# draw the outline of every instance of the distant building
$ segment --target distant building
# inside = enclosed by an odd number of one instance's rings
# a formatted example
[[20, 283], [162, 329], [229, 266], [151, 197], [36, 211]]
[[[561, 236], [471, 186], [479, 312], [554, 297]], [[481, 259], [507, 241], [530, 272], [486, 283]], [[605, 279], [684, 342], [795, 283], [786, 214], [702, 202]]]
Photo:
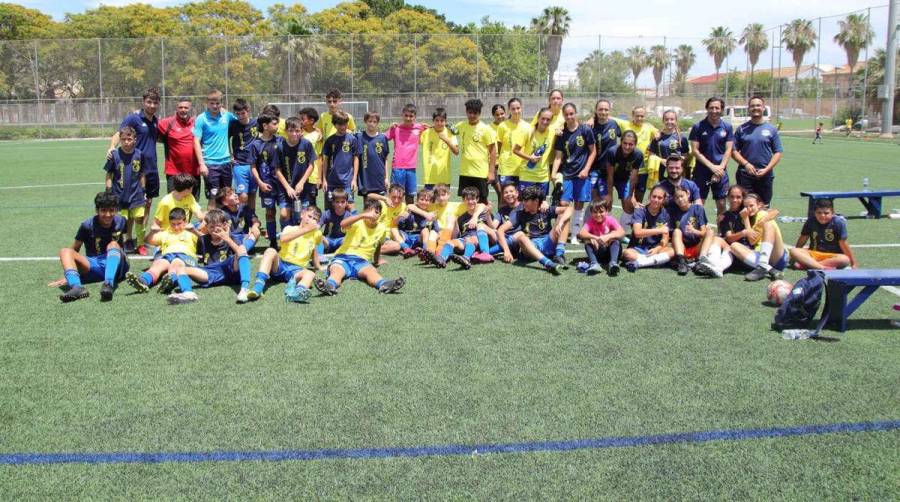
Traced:
[[[850, 71], [848, 65], [838, 66], [823, 64], [818, 66], [818, 75], [823, 87], [833, 87], [836, 81], [841, 90], [841, 94], [847, 94], [847, 84]], [[718, 74], [714, 73], [701, 76], [689, 77], [686, 82], [686, 93], [697, 95], [711, 95], [716, 93], [718, 79], [724, 79], [726, 74], [723, 72]], [[789, 86], [795, 77], [795, 68], [792, 66], [775, 69], [775, 78], [785, 79], [785, 84]], [[802, 80], [817, 77], [816, 65], [810, 64], [808, 65], [801, 65], [797, 74], [798, 78]], [[755, 69], [754, 75], [770, 75], [773, 71], [769, 69]], [[747, 78], [749, 71], [733, 72], [742, 78]], [[858, 62], [854, 68], [854, 72], [864, 67], [866, 62]]]

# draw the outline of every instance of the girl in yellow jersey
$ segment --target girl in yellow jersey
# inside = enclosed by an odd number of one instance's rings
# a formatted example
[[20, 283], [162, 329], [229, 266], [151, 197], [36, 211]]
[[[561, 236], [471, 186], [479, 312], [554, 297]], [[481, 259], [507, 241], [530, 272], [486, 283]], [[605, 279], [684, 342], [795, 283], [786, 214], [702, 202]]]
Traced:
[[[565, 121], [562, 111], [564, 100], [562, 91], [558, 89], [552, 89], [549, 94], [547, 107], [551, 112], [551, 120], [549, 126], [550, 130], [554, 135], [562, 131]], [[540, 110], [534, 117], [531, 123], [532, 127], [536, 126], [538, 122], [538, 118], [541, 112]]]
[[545, 198], [549, 193], [550, 185], [549, 181], [551, 157], [553, 153], [553, 143], [556, 136], [550, 128], [552, 121], [552, 110], [546, 106], [537, 113], [537, 125], [527, 135], [520, 132], [513, 136], [513, 155], [517, 156], [524, 160], [526, 164], [520, 169], [518, 188], [520, 192], [529, 186], [539, 186]]
[[780, 279], [783, 275], [782, 271], [787, 267], [789, 255], [785, 247], [779, 227], [774, 220], [778, 213], [777, 210], [763, 210], [763, 205], [759, 196], [753, 193], [749, 193], [744, 196], [743, 203], [744, 208], [739, 212], [745, 229], [751, 229], [746, 236], [751, 248], [739, 242], [734, 242], [730, 245], [733, 255], [754, 270], [745, 275], [745, 281], [758, 281], [768, 276], [771, 279]]
[[518, 185], [520, 171], [526, 164], [527, 160], [523, 157], [511, 153], [517, 140], [528, 137], [533, 129], [527, 122], [521, 119], [522, 103], [518, 98], [512, 98], [507, 103], [509, 115], [509, 119], [503, 122], [498, 129], [498, 139], [497, 143], [499, 162], [498, 175], [494, 184], [494, 188], [498, 196], [498, 208], [502, 203], [502, 187], [510, 183]]

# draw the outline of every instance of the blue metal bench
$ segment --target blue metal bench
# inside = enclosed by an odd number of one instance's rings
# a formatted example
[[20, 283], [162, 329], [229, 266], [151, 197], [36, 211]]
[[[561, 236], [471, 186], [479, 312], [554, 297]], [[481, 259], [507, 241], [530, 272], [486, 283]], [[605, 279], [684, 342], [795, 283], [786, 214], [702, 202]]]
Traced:
[[[828, 324], [835, 327], [841, 332], [845, 332], [847, 327], [847, 318], [854, 312], [881, 286], [895, 286], [900, 285], [900, 269], [846, 269], [842, 270], [825, 271], [826, 285], [826, 303], [823, 315], [828, 315]], [[848, 301], [848, 296], [855, 287], [863, 287], [852, 300]]]
[[882, 214], [882, 197], [900, 197], [900, 189], [892, 189], [890, 190], [874, 190], [830, 192], [801, 192], [801, 196], [808, 197], [808, 217], [813, 218], [815, 210], [815, 201], [819, 199], [858, 198], [868, 212], [868, 216], [874, 218], [879, 218]]

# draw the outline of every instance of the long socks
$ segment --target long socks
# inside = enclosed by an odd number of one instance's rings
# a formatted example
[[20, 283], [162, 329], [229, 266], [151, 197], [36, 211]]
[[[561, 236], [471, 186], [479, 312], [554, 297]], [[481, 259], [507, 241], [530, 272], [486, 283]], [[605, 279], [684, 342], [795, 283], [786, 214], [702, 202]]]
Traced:
[[116, 275], [122, 259], [122, 252], [118, 249], [109, 249], [106, 255], [106, 268], [104, 274], [104, 283], [108, 284], [112, 286], [115, 282]]

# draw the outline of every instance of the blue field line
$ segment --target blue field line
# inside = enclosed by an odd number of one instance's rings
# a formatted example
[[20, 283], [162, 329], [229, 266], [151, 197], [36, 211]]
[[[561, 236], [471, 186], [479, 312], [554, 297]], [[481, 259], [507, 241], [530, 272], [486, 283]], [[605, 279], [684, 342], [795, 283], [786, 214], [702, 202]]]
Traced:
[[125, 452], [95, 453], [24, 453], [0, 454], [0, 465], [73, 464], [134, 464], [222, 462], [269, 461], [305, 461], [316, 460], [408, 458], [438, 456], [452, 456], [511, 453], [560, 452], [587, 449], [601, 449], [719, 441], [738, 441], [754, 439], [841, 433], [888, 431], [900, 429], [900, 420], [746, 429], [720, 430], [669, 434], [552, 441], [458, 445], [437, 445], [433, 446], [296, 450], [252, 451], [166, 452], [149, 453]]

